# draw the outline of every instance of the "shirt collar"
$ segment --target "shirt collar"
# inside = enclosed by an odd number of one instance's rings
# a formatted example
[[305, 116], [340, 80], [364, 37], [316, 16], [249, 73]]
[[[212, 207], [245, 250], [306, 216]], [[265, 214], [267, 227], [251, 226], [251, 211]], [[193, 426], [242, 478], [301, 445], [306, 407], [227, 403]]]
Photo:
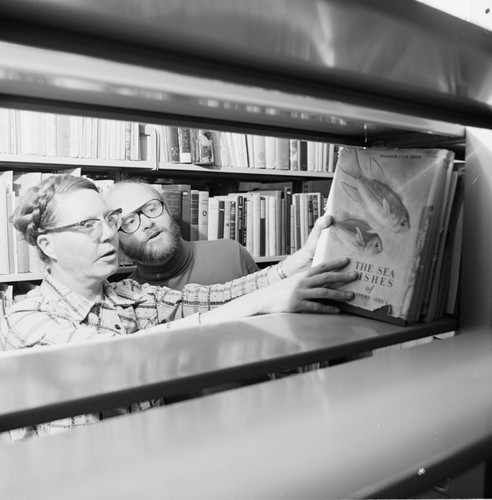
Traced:
[[[57, 303], [57, 306], [64, 308], [72, 318], [78, 321], [82, 321], [87, 316], [94, 305], [98, 301], [94, 300], [91, 301], [81, 296], [75, 292], [48, 273], [45, 273], [44, 279], [40, 286], [43, 295]], [[112, 305], [126, 307], [131, 306], [143, 300], [143, 293], [128, 286], [120, 286], [119, 282], [113, 283], [109, 283], [106, 279], [103, 283], [104, 300]]]

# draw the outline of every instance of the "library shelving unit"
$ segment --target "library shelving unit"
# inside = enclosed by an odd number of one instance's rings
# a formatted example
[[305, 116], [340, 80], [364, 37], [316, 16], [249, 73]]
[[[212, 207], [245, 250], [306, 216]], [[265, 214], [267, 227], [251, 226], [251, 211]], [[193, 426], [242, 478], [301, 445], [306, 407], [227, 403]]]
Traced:
[[[384, 0], [272, 0], [268, 2], [214, 1], [93, 0], [53, 1], [8, 0], [0, 4], [0, 106], [137, 121], [143, 123], [197, 127], [315, 140], [366, 147], [443, 147], [455, 150], [457, 158], [466, 161], [464, 238], [458, 317], [408, 329], [358, 318], [328, 317], [322, 321], [298, 317], [290, 323], [300, 332], [308, 322], [319, 333], [344, 332], [365, 337], [363, 341], [341, 341], [335, 350], [325, 349], [322, 356], [356, 354], [359, 342], [361, 352], [403, 341], [451, 331], [474, 338], [481, 331], [490, 334], [492, 286], [490, 215], [492, 211], [492, 113], [489, 77], [492, 70], [492, 43], [488, 32], [419, 3]], [[483, 447], [474, 446], [475, 456], [468, 450], [451, 455], [440, 475], [454, 472], [488, 457]], [[262, 328], [278, 336], [276, 321], [256, 317], [251, 331]], [[374, 495], [386, 489], [379, 488], [341, 491], [341, 497]], [[157, 353], [147, 352], [147, 356], [133, 361], [147, 367], [160, 365]], [[312, 485], [323, 480], [321, 468], [319, 473], [295, 470]], [[405, 484], [411, 493], [417, 491], [408, 471], [391, 484]], [[422, 478], [421, 486], [439, 478], [437, 472]], [[190, 175], [202, 175], [200, 167], [189, 167]], [[375, 485], [378, 479], [376, 471], [368, 481]], [[322, 361], [311, 354], [304, 362]], [[106, 376], [101, 365], [101, 388]], [[162, 172], [175, 167], [158, 165]], [[94, 368], [100, 362], [88, 356]], [[453, 463], [455, 455], [463, 461]], [[287, 315], [280, 323], [290, 322]], [[345, 467], [351, 471], [348, 457]], [[472, 363], [474, 353], [466, 361]]]

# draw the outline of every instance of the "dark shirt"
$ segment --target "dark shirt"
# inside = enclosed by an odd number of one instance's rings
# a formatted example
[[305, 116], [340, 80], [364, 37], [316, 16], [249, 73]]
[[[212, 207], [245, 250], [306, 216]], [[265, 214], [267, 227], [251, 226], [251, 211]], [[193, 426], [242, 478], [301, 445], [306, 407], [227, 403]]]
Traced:
[[179, 249], [170, 261], [162, 265], [147, 265], [137, 264], [137, 269], [130, 277], [141, 284], [148, 283], [153, 285], [164, 286], [177, 290], [182, 290], [185, 285], [192, 283], [204, 285], [219, 284], [256, 272], [258, 267], [249, 253], [243, 246], [234, 240], [220, 239], [221, 240], [188, 242], [182, 239]]

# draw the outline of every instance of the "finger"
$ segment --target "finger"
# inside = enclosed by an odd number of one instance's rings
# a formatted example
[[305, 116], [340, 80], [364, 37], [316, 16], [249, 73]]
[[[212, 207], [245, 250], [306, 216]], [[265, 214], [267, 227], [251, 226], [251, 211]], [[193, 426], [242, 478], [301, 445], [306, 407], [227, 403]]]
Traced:
[[322, 229], [326, 228], [333, 224], [333, 218], [330, 214], [326, 213], [316, 219], [314, 227], [320, 227], [318, 228]]
[[300, 290], [299, 294], [302, 300], [331, 300], [341, 302], [346, 302], [352, 300], [354, 297], [354, 292], [348, 290], [336, 289], [321, 287], [313, 288]]
[[340, 309], [336, 306], [332, 304], [320, 302], [306, 300], [302, 302], [300, 308], [302, 312], [309, 313], [337, 314], [340, 313]]
[[322, 263], [316, 266], [312, 267], [309, 271], [308, 275], [312, 275], [321, 273], [329, 271], [338, 271], [344, 268], [349, 264], [350, 260], [348, 257], [341, 257], [331, 261]]
[[308, 288], [322, 287], [333, 288], [337, 288], [344, 285], [352, 282], [358, 279], [358, 273], [354, 271], [349, 272], [323, 272], [323, 273], [310, 276], [306, 276], [303, 281], [304, 285]]

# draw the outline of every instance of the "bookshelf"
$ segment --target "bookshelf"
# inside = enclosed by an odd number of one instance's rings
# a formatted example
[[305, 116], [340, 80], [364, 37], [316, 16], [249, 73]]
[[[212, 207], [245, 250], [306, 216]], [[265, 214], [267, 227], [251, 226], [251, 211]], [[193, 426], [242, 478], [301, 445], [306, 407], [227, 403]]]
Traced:
[[[83, 1], [57, 2], [19, 0], [0, 4], [1, 106], [112, 118], [124, 118], [146, 123], [168, 124], [311, 139], [358, 146], [448, 147], [456, 151], [458, 158], [466, 160], [465, 216], [460, 310], [455, 329], [463, 336], [483, 330], [490, 335], [492, 283], [490, 214], [492, 210], [492, 142], [489, 74], [492, 62], [489, 33], [417, 3], [386, 0], [327, 0], [316, 2], [274, 0], [254, 3], [254, 11], [249, 2], [204, 2], [188, 0], [186, 13], [171, 1], [142, 0], [137, 10], [129, 0], [120, 2]], [[465, 350], [466, 338], [447, 363], [457, 360]], [[467, 356], [467, 365], [473, 367], [473, 360], [484, 362], [475, 352]], [[205, 168], [190, 166], [189, 175], [201, 175]], [[164, 163], [160, 171], [174, 171], [175, 167]], [[438, 400], [442, 385], [432, 390]], [[394, 390], [397, 394], [405, 384], [403, 379]], [[405, 377], [413, 377], [413, 363]], [[411, 354], [429, 352], [425, 347]]]

